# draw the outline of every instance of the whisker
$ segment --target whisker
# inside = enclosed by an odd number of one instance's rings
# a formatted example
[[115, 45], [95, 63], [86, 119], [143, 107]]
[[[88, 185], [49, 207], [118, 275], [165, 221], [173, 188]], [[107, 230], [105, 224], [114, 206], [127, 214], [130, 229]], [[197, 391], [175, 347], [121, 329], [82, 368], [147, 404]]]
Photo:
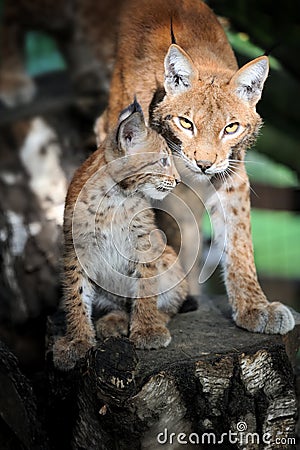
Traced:
[[[245, 163], [259, 164], [263, 165], [266, 163], [262, 161], [258, 161], [248, 160], [246, 159], [242, 161]], [[243, 162], [240, 160], [228, 158], [229, 162], [237, 162], [239, 163]]]
[[186, 163], [189, 168], [194, 172], [198, 174], [200, 173], [200, 168], [199, 170], [195, 167], [193, 165], [191, 161], [183, 152], [181, 148], [178, 144], [174, 143], [173, 141], [166, 137], [165, 139], [167, 143], [170, 148], [174, 153], [179, 155]]
[[[244, 180], [238, 173], [234, 171], [229, 167], [225, 170], [229, 170], [232, 174], [237, 175], [243, 182]], [[250, 191], [258, 198], [259, 198], [258, 194], [255, 191], [251, 186], [249, 183], [249, 185]]]
[[222, 175], [222, 177], [224, 181], [226, 190], [229, 190], [230, 186], [229, 187], [228, 179], [230, 180], [233, 185], [234, 185], [234, 180], [231, 175], [227, 168]]
[[[233, 163], [230, 159], [229, 161], [229, 167], [234, 169], [238, 169], [240, 166], [240, 164], [234, 161]], [[250, 172], [248, 168], [247, 167], [247, 171], [248, 175], [252, 176], [253, 174], [253, 172]]]

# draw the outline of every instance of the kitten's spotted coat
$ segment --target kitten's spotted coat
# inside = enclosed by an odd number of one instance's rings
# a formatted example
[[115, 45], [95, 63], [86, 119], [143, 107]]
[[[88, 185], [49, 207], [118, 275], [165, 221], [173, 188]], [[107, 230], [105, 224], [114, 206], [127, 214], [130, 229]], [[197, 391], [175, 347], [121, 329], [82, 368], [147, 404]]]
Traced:
[[187, 287], [183, 272], [173, 249], [165, 244], [156, 226], [150, 199], [162, 199], [175, 187], [179, 179], [171, 154], [163, 138], [153, 130], [146, 127], [141, 110], [136, 103], [120, 115], [118, 128], [114, 130], [100, 147], [76, 172], [69, 188], [66, 201], [64, 227], [65, 240], [64, 273], [64, 305], [67, 321], [66, 335], [58, 339], [54, 346], [54, 363], [64, 370], [71, 368], [95, 342], [95, 328], [92, 322], [93, 307], [104, 315], [96, 322], [96, 330], [101, 337], [127, 335], [138, 348], [155, 348], [167, 346], [172, 338], [165, 324], [178, 310], [186, 297]]

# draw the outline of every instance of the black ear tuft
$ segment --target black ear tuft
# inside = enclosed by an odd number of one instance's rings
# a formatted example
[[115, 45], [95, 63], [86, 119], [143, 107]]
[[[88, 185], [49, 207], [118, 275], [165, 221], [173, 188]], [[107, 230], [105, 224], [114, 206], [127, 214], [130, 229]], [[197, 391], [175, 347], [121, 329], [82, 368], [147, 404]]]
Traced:
[[134, 111], [132, 112], [138, 112], [143, 115], [143, 112], [140, 104], [138, 103], [136, 95], [134, 95], [134, 101], [132, 105], [133, 105]]
[[118, 122], [119, 124], [122, 122], [128, 117], [133, 114], [137, 112], [143, 117], [144, 117], [142, 109], [140, 104], [139, 104], [135, 94], [133, 103], [132, 103], [120, 113]]
[[170, 20], [170, 24], [171, 40], [171, 44], [177, 44], [173, 28], [173, 20], [172, 16]]

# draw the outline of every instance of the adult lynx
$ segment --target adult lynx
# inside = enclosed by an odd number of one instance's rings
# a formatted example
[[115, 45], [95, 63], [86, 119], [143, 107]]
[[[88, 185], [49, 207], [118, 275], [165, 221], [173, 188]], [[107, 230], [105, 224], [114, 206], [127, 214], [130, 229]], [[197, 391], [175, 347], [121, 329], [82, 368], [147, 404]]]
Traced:
[[[284, 334], [294, 327], [294, 319], [288, 308], [278, 302], [269, 303], [258, 282], [254, 263], [250, 224], [249, 183], [244, 164], [245, 151], [255, 140], [261, 125], [261, 120], [255, 109], [262, 93], [263, 86], [268, 74], [268, 58], [263, 55], [238, 69], [236, 60], [222, 28], [213, 12], [202, 1], [190, 0], [127, 0], [118, 19], [120, 24], [116, 60], [111, 83], [108, 108], [98, 122], [97, 129], [100, 141], [115, 121], [118, 113], [136, 93], [144, 111], [149, 111], [148, 121], [167, 141], [173, 152], [181, 157], [181, 175], [197, 181], [199, 190], [204, 190], [209, 182], [216, 191], [205, 199], [210, 209], [217, 245], [225, 244], [223, 259], [225, 284], [236, 324], [251, 331]], [[191, 251], [195, 241], [187, 224], [182, 236], [183, 242], [191, 241]], [[195, 290], [195, 274], [190, 280], [191, 287]], [[219, 201], [223, 205], [224, 215], [220, 214]], [[185, 253], [188, 260], [190, 251], [186, 248]]]

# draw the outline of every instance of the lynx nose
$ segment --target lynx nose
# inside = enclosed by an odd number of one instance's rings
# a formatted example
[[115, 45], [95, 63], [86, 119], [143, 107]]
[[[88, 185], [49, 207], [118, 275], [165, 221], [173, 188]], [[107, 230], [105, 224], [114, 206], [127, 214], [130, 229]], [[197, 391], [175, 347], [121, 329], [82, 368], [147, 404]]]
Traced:
[[175, 182], [177, 186], [181, 181], [180, 179], [175, 177]]
[[196, 161], [197, 166], [201, 169], [203, 173], [212, 166], [212, 162], [207, 160], [200, 160]]

